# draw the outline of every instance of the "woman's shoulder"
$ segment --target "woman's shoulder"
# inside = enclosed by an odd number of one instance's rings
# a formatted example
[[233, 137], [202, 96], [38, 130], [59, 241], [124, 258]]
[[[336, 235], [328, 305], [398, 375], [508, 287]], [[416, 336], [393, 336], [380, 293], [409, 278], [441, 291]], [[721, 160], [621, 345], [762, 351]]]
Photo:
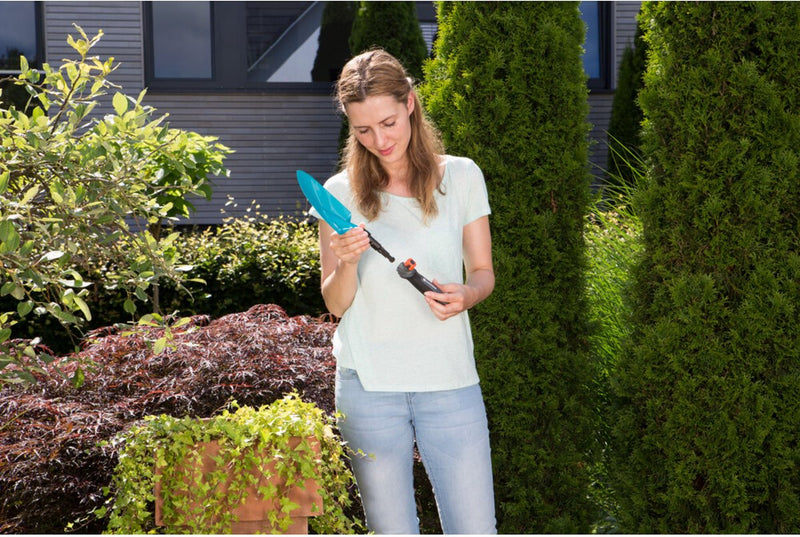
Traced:
[[324, 186], [325, 188], [335, 195], [340, 195], [350, 192], [350, 177], [346, 170], [342, 170], [335, 174], [325, 181]]
[[483, 173], [479, 166], [470, 158], [461, 156], [445, 155], [445, 178], [458, 180], [479, 181], [483, 181]]
[[477, 164], [470, 158], [461, 156], [446, 154], [444, 156], [444, 160], [447, 167], [451, 167], [459, 169], [478, 168]]

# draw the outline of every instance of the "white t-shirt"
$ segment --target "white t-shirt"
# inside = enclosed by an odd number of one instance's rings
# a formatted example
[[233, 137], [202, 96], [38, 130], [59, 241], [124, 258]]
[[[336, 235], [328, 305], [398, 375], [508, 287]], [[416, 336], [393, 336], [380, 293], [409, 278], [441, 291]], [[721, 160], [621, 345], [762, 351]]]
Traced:
[[[482, 171], [471, 159], [447, 155], [442, 185], [443, 195], [436, 191], [438, 214], [425, 225], [417, 199], [382, 193], [382, 210], [376, 219], [370, 222], [358, 211], [354, 202], [347, 172], [340, 172], [325, 183], [325, 188], [351, 210], [353, 224], [365, 223], [368, 231], [397, 260], [393, 264], [372, 248], [363, 253], [358, 266], [358, 286], [353, 302], [341, 319], [333, 338], [333, 351], [338, 366], [356, 370], [365, 389], [371, 391], [413, 392], [456, 389], [473, 385], [479, 382], [474, 360], [472, 336], [467, 311], [441, 322], [434, 316], [420, 292], [397, 274], [397, 265], [409, 258], [416, 260], [418, 272], [431, 281], [435, 279], [441, 283], [464, 282], [462, 239], [464, 225], [490, 213], [487, 191]], [[319, 219], [319, 214], [313, 209], [309, 212]]]

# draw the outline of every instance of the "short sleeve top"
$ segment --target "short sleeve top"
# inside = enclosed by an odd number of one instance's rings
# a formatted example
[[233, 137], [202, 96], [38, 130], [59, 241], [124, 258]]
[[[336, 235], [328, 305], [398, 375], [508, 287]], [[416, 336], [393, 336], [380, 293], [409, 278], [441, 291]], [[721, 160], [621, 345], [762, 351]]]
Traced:
[[[464, 282], [463, 227], [490, 212], [487, 191], [482, 171], [471, 159], [447, 155], [445, 159], [445, 169], [440, 191], [435, 194], [439, 214], [426, 222], [416, 199], [382, 193], [382, 212], [370, 223], [358, 210], [354, 202], [347, 171], [340, 172], [325, 183], [325, 188], [351, 210], [353, 223], [365, 223], [368, 230], [397, 261], [393, 264], [373, 249], [367, 250], [359, 261], [357, 290], [352, 303], [341, 319], [333, 337], [333, 353], [339, 366], [356, 370], [365, 389], [369, 391], [395, 391], [406, 392], [457, 389], [478, 383], [469, 318], [467, 311], [443, 321], [436, 318], [419, 292], [397, 273], [397, 264], [413, 257], [419, 272], [431, 281], [435, 279], [442, 283]], [[309, 212], [319, 219], [319, 214], [313, 209]]]

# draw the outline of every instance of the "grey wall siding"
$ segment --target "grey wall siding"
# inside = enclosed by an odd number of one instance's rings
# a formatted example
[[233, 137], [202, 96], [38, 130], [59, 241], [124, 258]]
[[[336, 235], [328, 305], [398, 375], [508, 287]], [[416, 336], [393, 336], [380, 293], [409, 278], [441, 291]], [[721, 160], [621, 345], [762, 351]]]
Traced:
[[[269, 216], [284, 214], [295, 214], [308, 208], [296, 183], [296, 169], [303, 169], [321, 181], [336, 171], [338, 135], [341, 123], [335, 112], [332, 97], [325, 95], [280, 95], [270, 94], [226, 93], [210, 95], [148, 95], [148, 103], [163, 112], [169, 112], [168, 120], [171, 126], [218, 137], [219, 141], [235, 151], [225, 160], [231, 176], [215, 180], [214, 196], [210, 204], [200, 199], [196, 204], [198, 211], [192, 218], [193, 223], [201, 224], [218, 223], [225, 216], [243, 214], [253, 201], [260, 205], [260, 212]], [[229, 196], [233, 197], [238, 207], [226, 206]], [[226, 214], [220, 212], [224, 207]]]
[[[234, 151], [225, 161], [231, 177], [215, 179], [214, 198], [209, 202], [199, 198], [195, 203], [198, 209], [190, 221], [199, 224], [220, 223], [225, 216], [241, 215], [253, 202], [260, 205], [260, 212], [269, 216], [302, 213], [307, 207], [295, 181], [295, 169], [304, 169], [322, 181], [337, 170], [337, 144], [340, 124], [330, 94], [281, 94], [269, 92], [232, 92], [200, 93], [148, 92], [145, 103], [156, 108], [160, 114], [167, 114], [170, 126], [215, 136]], [[101, 28], [105, 35], [91, 53], [103, 59], [113, 56], [119, 66], [110, 78], [128, 95], [136, 97], [144, 86], [143, 33], [142, 3], [130, 1], [64, 1], [44, 2], [44, 16], [46, 59], [52, 65], [59, 65], [63, 58], [75, 59], [77, 53], [66, 43], [67, 35], [77, 36], [73, 23], [79, 24], [91, 38]], [[605, 167], [607, 151], [606, 136], [613, 94], [610, 90], [589, 95], [591, 132], [590, 158], [596, 175]], [[632, 41], [640, 2], [615, 2], [613, 13], [614, 56], [613, 73], [617, 71], [622, 52]], [[96, 110], [97, 115], [107, 113], [111, 108], [109, 95]], [[226, 206], [231, 196], [238, 206]]]
[[109, 79], [113, 82], [122, 86], [125, 93], [136, 96], [143, 86], [143, 47], [141, 2], [130, 2], [116, 1], [112, 2], [92, 1], [74, 2], [68, 1], [44, 2], [45, 49], [47, 61], [54, 66], [60, 64], [63, 59], [77, 59], [77, 52], [68, 45], [66, 36], [71, 35], [77, 39], [79, 34], [72, 24], [78, 24], [90, 38], [95, 36], [99, 30], [103, 29], [104, 35], [96, 46], [92, 49], [91, 54], [105, 60], [112, 55], [119, 66]]

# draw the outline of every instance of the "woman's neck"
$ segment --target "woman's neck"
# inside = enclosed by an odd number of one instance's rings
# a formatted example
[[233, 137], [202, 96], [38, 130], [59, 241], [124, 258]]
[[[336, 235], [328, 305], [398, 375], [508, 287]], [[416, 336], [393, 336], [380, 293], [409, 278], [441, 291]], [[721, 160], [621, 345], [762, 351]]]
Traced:
[[388, 193], [400, 196], [412, 196], [410, 188], [411, 183], [409, 167], [407, 162], [400, 162], [402, 163], [397, 163], [390, 168], [384, 168], [386, 171], [389, 177], [388, 183], [384, 189]]

